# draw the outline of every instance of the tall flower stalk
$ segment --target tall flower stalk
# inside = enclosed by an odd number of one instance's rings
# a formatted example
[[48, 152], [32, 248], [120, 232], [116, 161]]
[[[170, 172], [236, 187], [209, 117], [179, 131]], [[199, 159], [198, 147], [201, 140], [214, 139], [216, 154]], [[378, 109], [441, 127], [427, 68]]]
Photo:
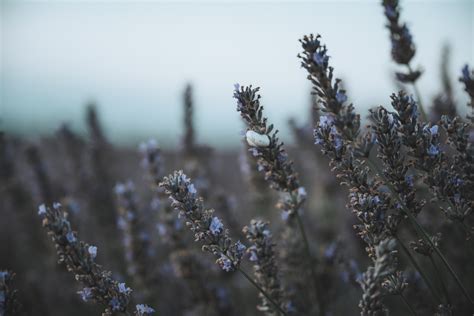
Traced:
[[416, 52], [416, 48], [413, 42], [412, 36], [406, 23], [400, 23], [400, 13], [399, 0], [382, 0], [382, 4], [384, 8], [384, 13], [388, 22], [387, 27], [390, 31], [391, 51], [392, 59], [398, 64], [405, 66], [409, 72], [407, 73], [396, 72], [396, 77], [400, 82], [412, 84], [420, 106], [421, 115], [423, 120], [427, 122], [427, 116], [421, 104], [422, 104], [421, 95], [416, 84], [416, 82], [422, 74], [421, 70], [412, 70], [411, 62]]
[[319, 288], [313, 255], [311, 253], [308, 239], [301, 216], [302, 207], [306, 199], [306, 190], [300, 185], [298, 175], [293, 168], [293, 163], [290, 161], [282, 143], [277, 136], [278, 130], [274, 130], [273, 124], [267, 125], [267, 118], [263, 116], [263, 108], [260, 104], [259, 88], [243, 87], [236, 85], [234, 92], [234, 97], [237, 101], [237, 110], [247, 125], [246, 140], [250, 147], [250, 151], [257, 161], [259, 170], [264, 173], [265, 177], [271, 188], [281, 193], [281, 197], [277, 205], [289, 222], [296, 221], [302, 237], [307, 258], [313, 282], [314, 291], [318, 302], [320, 313], [323, 314], [325, 309], [323, 300], [319, 294]]
[[[102, 268], [96, 261], [98, 251], [97, 247], [88, 244], [78, 239], [77, 233], [73, 231], [65, 213], [59, 203], [54, 203], [52, 207], [47, 207], [43, 204], [39, 206], [38, 214], [42, 219], [42, 224], [48, 233], [56, 247], [58, 258], [58, 262], [65, 265], [68, 271], [74, 274], [76, 280], [85, 286], [78, 293], [84, 301], [90, 301], [99, 303], [105, 307], [104, 316], [113, 315], [120, 313], [128, 315], [131, 313], [130, 303], [132, 290], [123, 283], [118, 282], [111, 277], [112, 273]], [[153, 309], [144, 305], [136, 305], [135, 315], [148, 315], [152, 313]]]

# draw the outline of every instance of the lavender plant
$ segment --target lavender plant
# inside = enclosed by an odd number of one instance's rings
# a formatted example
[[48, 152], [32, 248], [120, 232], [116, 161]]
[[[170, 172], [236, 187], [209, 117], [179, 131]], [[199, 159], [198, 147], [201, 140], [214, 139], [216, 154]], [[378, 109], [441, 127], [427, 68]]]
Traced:
[[180, 216], [186, 218], [186, 224], [194, 234], [195, 241], [203, 243], [202, 250], [211, 253], [217, 257], [216, 263], [220, 266], [222, 270], [229, 272], [239, 270], [282, 314], [286, 314], [264, 289], [259, 286], [240, 268], [240, 263], [247, 247], [239, 241], [233, 242], [229, 235], [228, 230], [224, 228], [222, 221], [216, 216], [214, 216], [214, 209], [205, 209], [203, 203], [203, 199], [197, 196], [197, 192], [193, 184], [182, 171], [175, 171], [174, 173], [164, 178], [160, 185], [170, 197], [171, 202], [173, 207], [178, 211]]
[[[68, 271], [74, 274], [76, 280], [83, 284], [84, 288], [78, 292], [84, 302], [90, 301], [99, 303], [105, 307], [103, 315], [114, 315], [118, 313], [131, 314], [130, 303], [132, 290], [123, 283], [118, 282], [111, 277], [111, 272], [103, 269], [96, 261], [98, 251], [97, 247], [88, 244], [78, 239], [77, 233], [72, 230], [70, 222], [67, 219], [67, 213], [63, 212], [62, 207], [59, 203], [54, 203], [52, 207], [47, 207], [43, 204], [39, 206], [38, 214], [42, 219], [42, 225], [46, 229], [54, 244], [58, 255], [58, 262], [65, 265]], [[153, 309], [145, 305], [137, 305], [135, 311], [135, 315], [148, 315], [152, 313]]]
[[292, 224], [296, 223], [303, 239], [304, 248], [307, 259], [308, 267], [311, 272], [311, 278], [313, 281], [313, 288], [318, 301], [320, 312], [324, 313], [324, 303], [319, 294], [317, 276], [315, 271], [313, 255], [311, 253], [309, 243], [301, 216], [301, 208], [306, 199], [306, 190], [299, 183], [298, 175], [294, 170], [290, 160], [277, 136], [278, 130], [273, 131], [273, 124], [267, 126], [267, 120], [263, 115], [263, 108], [260, 104], [259, 88], [243, 87], [236, 85], [234, 92], [234, 97], [237, 101], [237, 108], [248, 127], [246, 134], [246, 140], [250, 147], [250, 151], [257, 161], [259, 170], [264, 173], [265, 177], [271, 188], [281, 193], [281, 197], [277, 206], [283, 213], [283, 217], [287, 219], [288, 223]]

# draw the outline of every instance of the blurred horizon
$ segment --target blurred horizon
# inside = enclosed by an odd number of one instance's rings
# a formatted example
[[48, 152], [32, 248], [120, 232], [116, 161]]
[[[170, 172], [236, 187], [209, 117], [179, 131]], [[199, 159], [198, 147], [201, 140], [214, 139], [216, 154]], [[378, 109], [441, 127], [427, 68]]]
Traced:
[[[113, 143], [134, 146], [144, 139], [155, 138], [165, 147], [176, 147], [182, 134], [182, 93], [188, 81], [193, 84], [196, 128], [199, 142], [219, 148], [237, 148], [243, 127], [232, 98], [233, 84], [260, 86], [265, 113], [282, 133], [283, 140], [291, 141], [287, 120], [293, 116], [300, 124], [308, 121], [310, 85], [296, 55], [301, 51], [298, 39], [306, 34], [319, 33], [327, 45], [336, 76], [342, 78], [350, 99], [362, 116], [367, 116], [367, 108], [379, 105], [389, 106], [391, 93], [397, 89], [391, 77], [394, 70], [401, 69], [390, 60], [390, 42], [380, 1], [306, 1], [296, 2], [274, 1], [213, 3], [206, 1], [177, 2], [159, 1], [5, 1], [1, 3], [1, 114], [0, 130], [30, 138], [52, 134], [63, 123], [69, 123], [73, 130], [85, 134], [85, 105], [89, 102], [97, 103], [101, 121], [108, 137]], [[401, 1], [402, 11], [401, 20], [408, 24], [417, 47], [414, 65], [424, 68], [420, 83], [425, 108], [439, 90], [441, 83], [439, 67], [442, 46], [447, 43], [451, 48], [450, 71], [458, 104], [465, 105], [467, 100], [457, 79], [464, 63], [474, 64], [474, 1]]]

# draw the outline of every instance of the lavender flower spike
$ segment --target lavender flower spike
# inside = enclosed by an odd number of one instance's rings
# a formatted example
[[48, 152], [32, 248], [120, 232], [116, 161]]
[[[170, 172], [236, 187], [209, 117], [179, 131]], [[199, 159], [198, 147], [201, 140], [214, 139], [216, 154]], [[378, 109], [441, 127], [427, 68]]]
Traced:
[[189, 178], [181, 171], [177, 171], [162, 180], [159, 186], [165, 189], [165, 193], [169, 195], [172, 205], [186, 221], [187, 225], [195, 235], [195, 241], [203, 243], [202, 251], [207, 251], [213, 253], [217, 258], [216, 262], [223, 270], [227, 272], [236, 270], [240, 265], [243, 254], [242, 248], [243, 246], [240, 242], [234, 243], [228, 235], [228, 231], [219, 218], [214, 216], [214, 209], [204, 209], [203, 199], [197, 196], [197, 193]]
[[67, 213], [63, 211], [60, 204], [54, 204], [53, 208], [46, 207], [46, 212], [41, 214], [43, 227], [47, 230], [48, 234], [56, 246], [60, 264], [64, 264], [68, 270], [75, 275], [75, 279], [85, 286], [82, 291], [77, 292], [81, 295], [83, 300], [96, 302], [101, 304], [106, 308], [102, 315], [109, 316], [113, 315], [117, 312], [125, 312], [129, 311], [129, 306], [131, 289], [111, 278], [111, 272], [105, 270], [95, 262], [97, 248], [77, 239], [77, 232], [72, 230], [70, 222], [67, 219]]

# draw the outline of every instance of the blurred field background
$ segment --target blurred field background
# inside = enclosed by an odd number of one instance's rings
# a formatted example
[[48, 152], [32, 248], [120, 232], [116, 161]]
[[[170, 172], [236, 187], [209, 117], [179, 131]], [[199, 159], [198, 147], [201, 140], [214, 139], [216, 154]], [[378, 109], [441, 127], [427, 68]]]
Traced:
[[[308, 96], [310, 87], [296, 57], [300, 49], [297, 39], [309, 32], [324, 34], [331, 51], [331, 62], [337, 66], [336, 75], [344, 79], [350, 98], [362, 113], [369, 107], [388, 104], [390, 94], [395, 88], [392, 78], [394, 67], [390, 60], [390, 48], [382, 9], [377, 1], [237, 1], [64, 1], [1, 1], [1, 128], [11, 133], [33, 137], [39, 134], [52, 134], [61, 122], [70, 122], [73, 130], [86, 134], [83, 119], [85, 102], [93, 101], [98, 104], [106, 132], [114, 143], [133, 145], [148, 137], [158, 137], [162, 146], [174, 147], [179, 139], [181, 94], [187, 81], [195, 86], [196, 122], [200, 140], [218, 148], [236, 148], [239, 143], [239, 132], [242, 128], [232, 98], [232, 87], [236, 82], [261, 86], [268, 115], [283, 133], [284, 141], [290, 141], [287, 119], [291, 116], [302, 122], [307, 114]], [[423, 66], [426, 71], [419, 84], [425, 100], [429, 101], [440, 88], [439, 69], [442, 45], [449, 44], [451, 48], [450, 71], [455, 79], [463, 64], [474, 60], [474, 2], [469, 0], [431, 1], [408, 1], [403, 1], [403, 15], [414, 35], [417, 48], [414, 64]], [[459, 86], [455, 85], [455, 97], [464, 105], [467, 99]]]

